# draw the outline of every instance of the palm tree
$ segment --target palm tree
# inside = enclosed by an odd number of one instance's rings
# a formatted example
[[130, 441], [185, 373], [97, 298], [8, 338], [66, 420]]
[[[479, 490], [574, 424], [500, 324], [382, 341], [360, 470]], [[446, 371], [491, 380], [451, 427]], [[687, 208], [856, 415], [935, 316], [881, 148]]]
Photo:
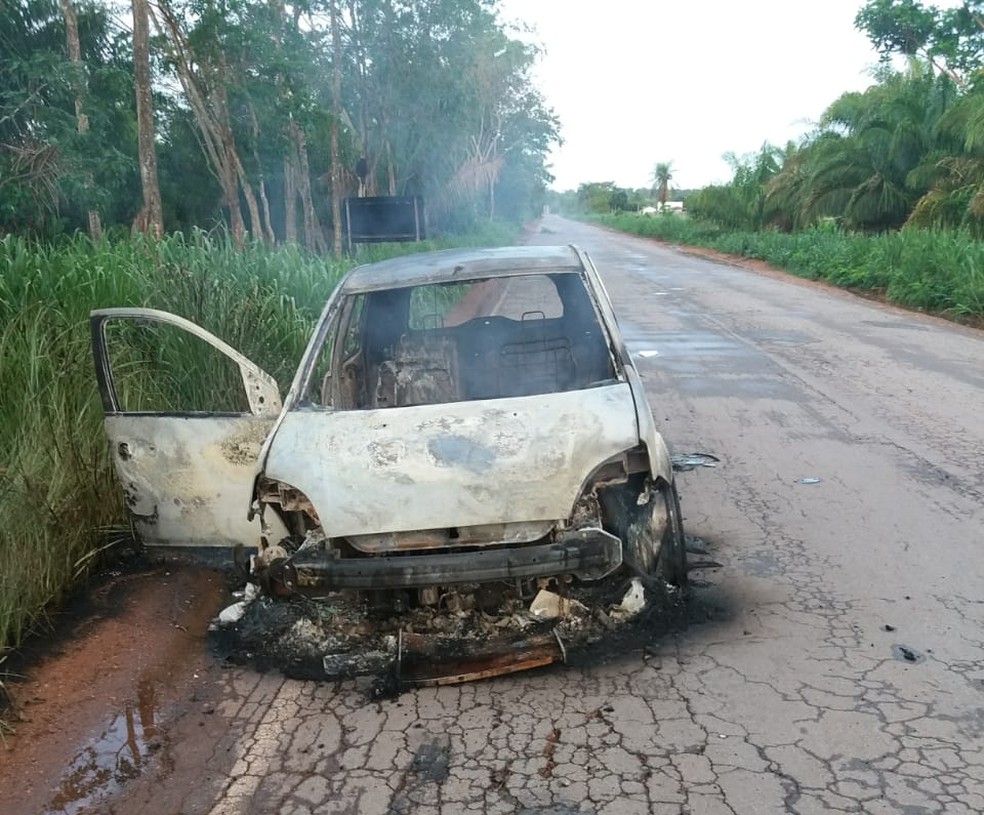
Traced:
[[808, 142], [801, 145], [789, 141], [781, 157], [781, 169], [770, 177], [764, 186], [763, 211], [763, 223], [787, 231], [803, 228], [809, 222], [804, 220], [804, 202], [809, 192], [810, 177], [808, 162], [810, 155]]
[[938, 122], [946, 109], [952, 105], [955, 89], [946, 77], [936, 77], [920, 63], [912, 62], [907, 73], [883, 76], [878, 84], [861, 93], [844, 94], [829, 107], [821, 122], [822, 129], [808, 147], [809, 191], [804, 201], [802, 217], [807, 222], [822, 216], [840, 216], [847, 227], [870, 230], [896, 228], [905, 223], [914, 205], [926, 191], [927, 187], [914, 185], [920, 174], [912, 174], [933, 151], [939, 140]]
[[668, 197], [669, 183], [672, 178], [672, 162], [661, 162], [656, 164], [652, 173], [652, 180], [657, 189], [658, 198], [661, 210], [665, 205]]
[[939, 148], [926, 156], [922, 164], [909, 174], [910, 184], [928, 189], [916, 204], [906, 224], [918, 226], [967, 227], [979, 236], [984, 235], [984, 92], [974, 89], [956, 102], [941, 119], [939, 125]]

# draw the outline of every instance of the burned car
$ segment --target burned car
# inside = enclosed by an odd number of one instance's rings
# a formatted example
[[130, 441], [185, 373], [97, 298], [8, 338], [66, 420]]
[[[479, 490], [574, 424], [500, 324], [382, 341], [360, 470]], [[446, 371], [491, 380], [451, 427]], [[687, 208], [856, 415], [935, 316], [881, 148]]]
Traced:
[[[568, 617], [579, 586], [606, 585], [684, 585], [687, 573], [685, 543], [670, 457], [651, 415], [638, 372], [628, 354], [602, 281], [586, 253], [567, 246], [458, 250], [407, 256], [356, 268], [341, 281], [325, 307], [283, 403], [274, 380], [225, 343], [180, 317], [145, 309], [105, 309], [92, 313], [93, 346], [113, 457], [135, 528], [145, 546], [202, 552], [254, 545], [249, 577], [269, 597], [303, 596], [328, 601], [334, 623], [371, 613], [388, 620], [383, 648], [405, 653], [428, 619], [527, 611], [513, 616], [528, 658], [531, 642], [552, 643], [549, 660], [564, 656], [558, 634], [525, 623]], [[243, 406], [238, 410], [173, 412], [126, 408], [110, 347], [113, 325], [160, 323], [195, 336], [225, 357], [235, 369]], [[323, 643], [326, 652], [357, 649], [368, 627], [351, 624]], [[552, 604], [534, 601], [543, 592], [560, 599]], [[401, 615], [415, 619], [410, 632], [400, 623]]]

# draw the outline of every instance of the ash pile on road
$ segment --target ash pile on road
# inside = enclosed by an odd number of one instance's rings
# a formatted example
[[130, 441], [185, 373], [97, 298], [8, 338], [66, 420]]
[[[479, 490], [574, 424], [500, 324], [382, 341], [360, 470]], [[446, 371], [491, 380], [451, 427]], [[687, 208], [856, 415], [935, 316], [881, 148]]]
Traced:
[[531, 602], [505, 590], [494, 604], [482, 603], [481, 592], [463, 588], [445, 595], [437, 605], [414, 608], [398, 614], [373, 609], [363, 598], [340, 594], [317, 600], [298, 597], [279, 599], [255, 595], [230, 608], [224, 622], [216, 622], [209, 633], [213, 652], [230, 663], [251, 665], [261, 670], [276, 670], [292, 678], [327, 680], [370, 675], [388, 682], [392, 692], [394, 671], [399, 677], [399, 660], [405, 658], [407, 643], [427, 642], [426, 662], [451, 664], [450, 675], [470, 678], [497, 673], [460, 668], [464, 660], [474, 667], [475, 655], [509, 647], [531, 654], [554, 648], [556, 659], [529, 660], [530, 666], [556, 661], [580, 665], [595, 664], [623, 657], [686, 623], [685, 593], [655, 582], [645, 584], [637, 578], [595, 586], [543, 587]]

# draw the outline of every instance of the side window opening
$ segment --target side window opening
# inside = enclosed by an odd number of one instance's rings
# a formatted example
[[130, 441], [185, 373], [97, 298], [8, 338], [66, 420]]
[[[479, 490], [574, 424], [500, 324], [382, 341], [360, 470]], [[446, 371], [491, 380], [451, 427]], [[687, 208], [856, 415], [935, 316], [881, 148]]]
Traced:
[[245, 414], [251, 411], [239, 366], [233, 361], [208, 343], [173, 325], [149, 320], [110, 319], [104, 325], [106, 348], [119, 407], [124, 412], [169, 414], [182, 413], [220, 413]]
[[337, 406], [343, 409], [356, 407], [352, 390], [359, 390], [358, 369], [363, 340], [366, 295], [357, 295], [346, 300], [328, 328], [314, 365], [307, 389], [307, 403], [317, 407]]
[[343, 408], [360, 406], [365, 403], [365, 359], [364, 326], [366, 314], [365, 295], [358, 295], [348, 299], [343, 307], [340, 324], [339, 345], [336, 363], [336, 380], [333, 384], [333, 391], [338, 395], [338, 405]]

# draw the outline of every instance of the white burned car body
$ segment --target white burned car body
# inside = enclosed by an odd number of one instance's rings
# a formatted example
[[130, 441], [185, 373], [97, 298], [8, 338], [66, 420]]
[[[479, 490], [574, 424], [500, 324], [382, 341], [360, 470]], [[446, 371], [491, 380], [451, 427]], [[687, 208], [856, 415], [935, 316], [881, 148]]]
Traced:
[[[201, 549], [255, 545], [254, 576], [270, 593], [321, 596], [352, 590], [391, 598], [398, 609], [432, 603], [454, 586], [507, 586], [527, 597], [546, 579], [590, 582], [628, 571], [681, 584], [687, 579], [684, 541], [670, 458], [654, 424], [638, 373], [624, 346], [608, 296], [590, 259], [575, 247], [513, 247], [413, 255], [357, 268], [343, 279], [326, 305], [283, 403], [273, 379], [225, 344], [180, 317], [143, 309], [105, 309], [92, 314], [93, 346], [115, 464], [138, 532], [146, 546]], [[107, 343], [107, 325], [132, 320], [167, 324], [193, 334], [226, 356], [238, 370], [246, 407], [240, 411], [176, 411], [126, 410]]]

